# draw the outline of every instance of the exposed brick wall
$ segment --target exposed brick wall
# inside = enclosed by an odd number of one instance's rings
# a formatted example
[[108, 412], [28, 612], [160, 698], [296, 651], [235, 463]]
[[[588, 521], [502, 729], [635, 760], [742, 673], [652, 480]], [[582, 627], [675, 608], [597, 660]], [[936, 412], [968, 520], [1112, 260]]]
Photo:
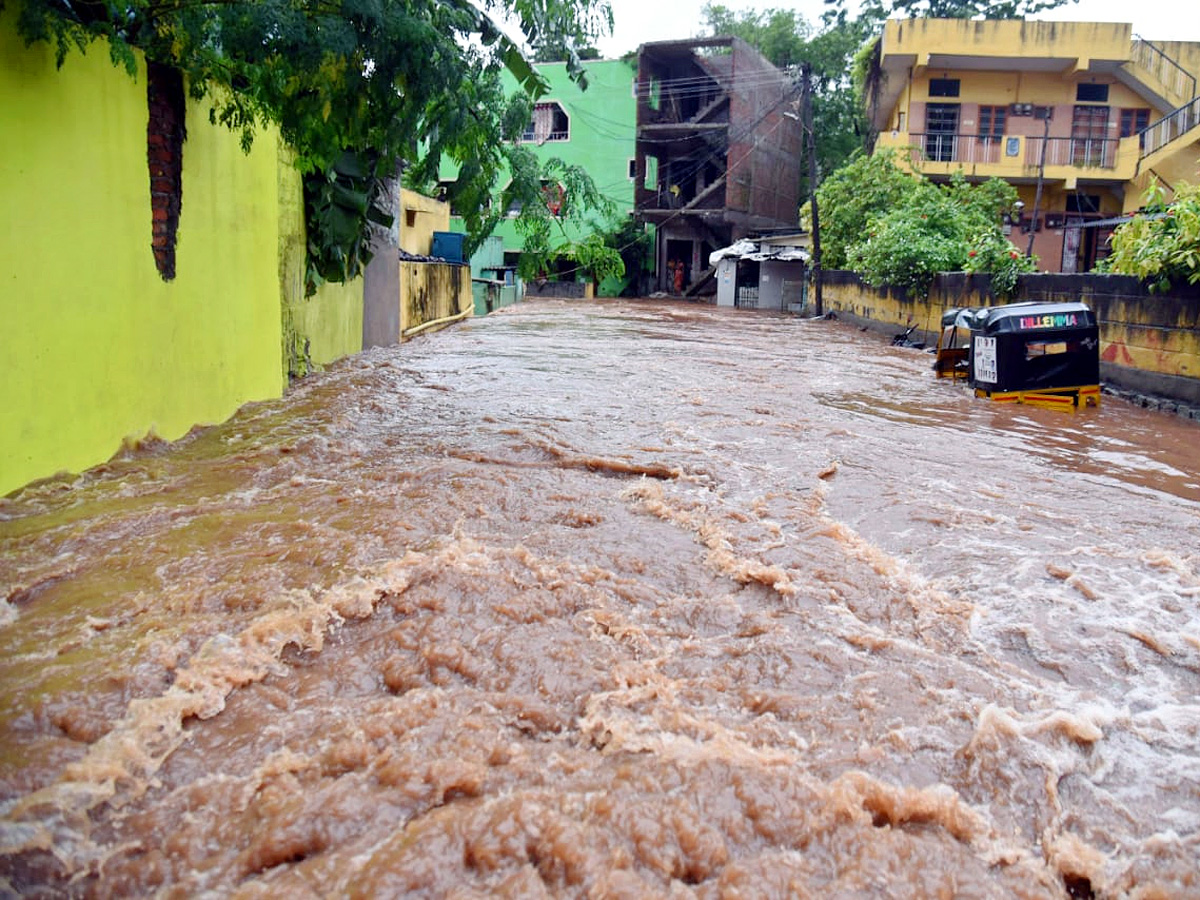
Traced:
[[181, 208], [182, 184], [182, 152], [186, 136], [184, 87], [181, 73], [173, 68], [149, 61], [147, 65], [147, 104], [149, 113], [147, 131], [147, 155], [151, 192], [152, 226], [152, 249], [158, 271], [165, 281], [175, 278], [175, 261], [176, 241]]

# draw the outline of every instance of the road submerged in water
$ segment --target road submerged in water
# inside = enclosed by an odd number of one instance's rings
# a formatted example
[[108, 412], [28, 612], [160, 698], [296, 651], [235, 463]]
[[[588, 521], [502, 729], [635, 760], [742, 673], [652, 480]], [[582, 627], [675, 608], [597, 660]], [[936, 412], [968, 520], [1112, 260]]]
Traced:
[[838, 323], [677, 303], [537, 301], [395, 347], [365, 352], [177, 443], [144, 445], [82, 475], [33, 484], [0, 504], [0, 894], [31, 896], [782, 898], [1200, 897], [1200, 428], [1114, 400], [1075, 415], [988, 403], [931, 376], [928, 356]]

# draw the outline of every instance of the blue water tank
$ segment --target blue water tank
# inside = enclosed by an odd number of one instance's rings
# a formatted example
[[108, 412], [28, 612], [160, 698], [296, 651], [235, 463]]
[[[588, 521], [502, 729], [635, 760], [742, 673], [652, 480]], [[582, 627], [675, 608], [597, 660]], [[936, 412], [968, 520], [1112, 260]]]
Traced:
[[433, 234], [431, 255], [452, 262], [463, 263], [463, 243], [465, 235], [461, 233], [435, 231]]

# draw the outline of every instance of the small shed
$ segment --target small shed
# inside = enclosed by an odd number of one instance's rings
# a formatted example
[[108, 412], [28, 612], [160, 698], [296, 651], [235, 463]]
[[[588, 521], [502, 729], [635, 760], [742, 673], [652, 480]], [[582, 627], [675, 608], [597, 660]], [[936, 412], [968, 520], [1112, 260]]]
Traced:
[[718, 306], [802, 312], [807, 302], [807, 272], [810, 257], [808, 233], [794, 231], [783, 234], [760, 235], [744, 238], [710, 255], [709, 262], [716, 270]]

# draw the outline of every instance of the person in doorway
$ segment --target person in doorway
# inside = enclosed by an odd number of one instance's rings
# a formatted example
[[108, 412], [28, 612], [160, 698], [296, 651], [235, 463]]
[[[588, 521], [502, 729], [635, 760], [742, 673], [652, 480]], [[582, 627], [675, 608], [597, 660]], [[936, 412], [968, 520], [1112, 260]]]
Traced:
[[673, 276], [674, 293], [677, 295], [682, 295], [684, 282], [684, 263], [681, 261], [677, 261]]
[[667, 290], [670, 294], [675, 292], [675, 288], [677, 267], [677, 263], [675, 259], [670, 259], [667, 264]]

